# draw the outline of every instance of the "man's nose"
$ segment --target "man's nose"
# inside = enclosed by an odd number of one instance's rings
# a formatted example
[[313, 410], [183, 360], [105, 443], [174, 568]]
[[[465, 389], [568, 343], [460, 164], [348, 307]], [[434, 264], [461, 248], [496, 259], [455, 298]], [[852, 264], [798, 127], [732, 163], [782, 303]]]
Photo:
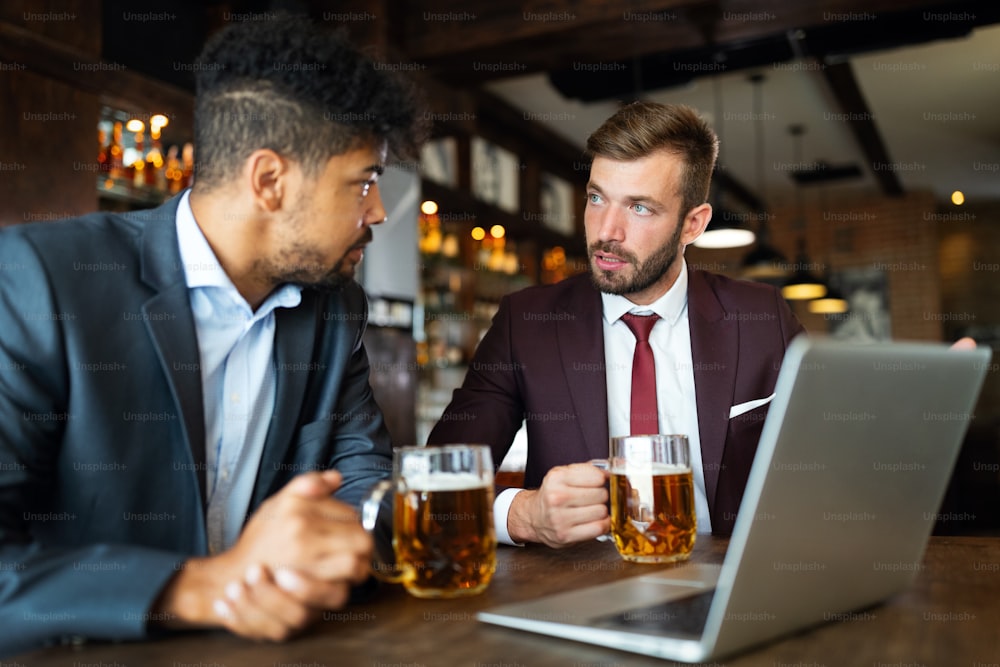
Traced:
[[387, 216], [382, 199], [381, 199], [379, 187], [377, 183], [373, 183], [370, 187], [365, 202], [367, 206], [363, 220], [363, 223], [367, 225], [375, 225], [380, 224], [386, 221]]

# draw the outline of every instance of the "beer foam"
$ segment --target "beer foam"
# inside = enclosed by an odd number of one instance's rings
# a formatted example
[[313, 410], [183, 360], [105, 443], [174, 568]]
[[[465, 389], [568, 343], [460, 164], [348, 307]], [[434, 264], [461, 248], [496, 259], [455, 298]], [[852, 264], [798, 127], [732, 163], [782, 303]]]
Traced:
[[408, 490], [415, 491], [452, 491], [469, 490], [489, 487], [488, 483], [475, 473], [463, 472], [441, 472], [439, 473], [419, 473], [407, 475], [405, 479], [405, 485]]
[[691, 467], [686, 465], [656, 462], [630, 462], [623, 465], [616, 466], [611, 469], [612, 474], [627, 475], [655, 475], [659, 476], [684, 474], [693, 472]]

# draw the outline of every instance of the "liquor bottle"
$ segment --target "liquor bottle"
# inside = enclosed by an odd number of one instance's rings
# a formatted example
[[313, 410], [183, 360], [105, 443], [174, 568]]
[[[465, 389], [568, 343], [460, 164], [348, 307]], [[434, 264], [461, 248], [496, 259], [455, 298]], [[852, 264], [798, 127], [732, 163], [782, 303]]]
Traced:
[[135, 158], [132, 164], [133, 186], [140, 189], [145, 183], [145, 178], [144, 173], [145, 169], [144, 148], [144, 132], [141, 130], [135, 133]]
[[123, 152], [123, 144], [122, 140], [123, 122], [114, 122], [111, 139], [108, 150], [108, 171], [110, 176], [115, 179], [124, 177]]
[[161, 192], [166, 192], [167, 188], [166, 180], [164, 170], [164, 161], [162, 153], [162, 148], [160, 140], [160, 133], [158, 128], [151, 127], [151, 132], [152, 146], [145, 156], [144, 179], [145, 185], [156, 189]]
[[99, 146], [97, 162], [97, 171], [100, 173], [106, 173], [110, 170], [109, 158], [110, 160], [107, 132], [103, 128], [98, 128], [98, 146]]
[[194, 162], [194, 148], [192, 142], [188, 142], [183, 146], [182, 153], [182, 187], [191, 187], [194, 182], [194, 171], [195, 167]]
[[182, 166], [181, 162], [178, 158], [178, 146], [171, 145], [167, 153], [164, 172], [166, 178], [168, 193], [172, 195], [178, 193], [183, 187], [182, 181], [183, 177]]

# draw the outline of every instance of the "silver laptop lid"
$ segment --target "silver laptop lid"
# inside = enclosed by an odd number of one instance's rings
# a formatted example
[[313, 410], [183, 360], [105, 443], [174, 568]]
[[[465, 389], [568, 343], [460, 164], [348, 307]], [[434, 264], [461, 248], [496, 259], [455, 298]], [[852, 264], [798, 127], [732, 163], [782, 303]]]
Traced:
[[722, 655], [814, 623], [848, 618], [849, 613], [879, 602], [907, 586], [916, 574], [989, 364], [990, 350], [954, 351], [941, 344], [893, 343], [861, 345], [800, 337], [787, 350], [733, 533], [704, 636], [711, 655]]

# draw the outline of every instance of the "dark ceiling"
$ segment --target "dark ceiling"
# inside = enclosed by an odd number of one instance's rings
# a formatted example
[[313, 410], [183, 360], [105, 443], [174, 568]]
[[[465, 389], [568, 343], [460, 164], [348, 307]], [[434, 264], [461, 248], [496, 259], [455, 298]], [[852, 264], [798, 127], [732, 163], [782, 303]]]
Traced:
[[[871, 72], [855, 65], [866, 54], [888, 53], [907, 46], [960, 40], [983, 26], [1000, 23], [1000, 3], [995, 0], [655, 0], [541, 0], [518, 2], [475, 0], [180, 0], [153, 9], [169, 13], [169, 21], [130, 21], [136, 3], [125, 0], [103, 0], [103, 58], [192, 92], [191, 70], [177, 65], [193, 62], [207, 36], [227, 22], [280, 11], [305, 13], [332, 26], [341, 25], [389, 62], [416, 62], [430, 78], [447, 86], [434, 96], [438, 111], [466, 111], [470, 92], [481, 107], [493, 100], [512, 106], [511, 117], [539, 110], [532, 98], [557, 93], [544, 107], [554, 115], [585, 117], [607, 113], [602, 104], [642, 96], [679, 94], [707, 78], [727, 79], [727, 97], [741, 98], [732, 73], [763, 71], [775, 63], [814, 62], [822, 67], [796, 89], [799, 95], [822, 89], [811, 110], [789, 120], [809, 124], [809, 145], [837, 145], [850, 135], [856, 151], [814, 173], [790, 174], [802, 184], [837, 176], [841, 164], [856, 177], [859, 165], [883, 194], [900, 194], [913, 176], [872, 168], [898, 159], [914, 142], [946, 128], [925, 122], [908, 134], [901, 134], [882, 111], [891, 106], [885, 95], [903, 98], [904, 77], [893, 77], [891, 92], [872, 89]], [[921, 82], [920, 108], [946, 110], [958, 101], [941, 73], [930, 71]], [[762, 202], [747, 186], [760, 176], [745, 157], [727, 185], [754, 209]], [[992, 121], [984, 119], [975, 124], [948, 126], [953, 130], [995, 146]], [[922, 188], [942, 173], [954, 173], [956, 165], [933, 167], [946, 154], [928, 150], [919, 156], [929, 164]], [[578, 147], [583, 128], [557, 122], [547, 128]], [[844, 124], [819, 122], [830, 110], [853, 118]], [[739, 145], [730, 131], [728, 161], [740, 163]], [[981, 52], [965, 68], [1000, 57]], [[770, 95], [768, 103], [786, 111], [794, 105]], [[522, 87], [517, 82], [534, 76], [543, 79]], [[513, 84], [502, 100], [494, 94], [509, 84]], [[704, 112], [712, 107], [703, 97], [696, 100]], [[781, 84], [772, 71], [768, 88]], [[983, 178], [981, 173], [967, 173], [968, 180]], [[340, 23], [340, 16], [358, 17]]]

